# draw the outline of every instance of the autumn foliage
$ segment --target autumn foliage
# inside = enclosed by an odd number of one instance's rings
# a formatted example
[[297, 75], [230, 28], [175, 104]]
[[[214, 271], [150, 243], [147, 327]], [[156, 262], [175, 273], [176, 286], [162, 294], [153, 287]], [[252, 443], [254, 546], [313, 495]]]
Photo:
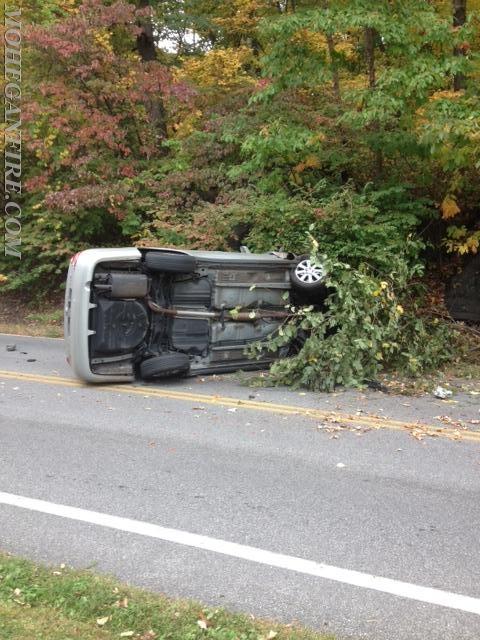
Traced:
[[[254, 249], [284, 248], [302, 252], [308, 245], [307, 232], [322, 224], [322, 211], [346, 188], [356, 193], [370, 193], [380, 218], [389, 216], [380, 242], [393, 249], [412, 233], [433, 245], [432, 261], [442, 254], [475, 254], [479, 245], [480, 154], [479, 25], [475, 0], [469, 5], [465, 24], [454, 24], [450, 2], [332, 0], [321, 3], [310, 0], [235, 0], [219, 3], [208, 0], [109, 2], [98, 0], [27, 0], [24, 4], [24, 76], [23, 127], [25, 179], [22, 262], [0, 259], [5, 289], [42, 291], [62, 281], [67, 257], [82, 247], [98, 245], [158, 244], [230, 249], [246, 242]], [[338, 237], [340, 224], [330, 242], [350, 244], [350, 236]], [[378, 237], [375, 215], [367, 235]]]

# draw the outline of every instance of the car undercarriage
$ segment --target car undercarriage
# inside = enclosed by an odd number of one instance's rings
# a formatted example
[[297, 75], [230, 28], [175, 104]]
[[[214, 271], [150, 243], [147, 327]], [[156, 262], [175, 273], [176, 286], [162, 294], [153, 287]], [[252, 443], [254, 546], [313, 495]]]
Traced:
[[[303, 294], [306, 301], [312, 285], [302, 292], [292, 285], [292, 271], [300, 263], [293, 256], [272, 254], [231, 254], [219, 252], [186, 252], [152, 249], [139, 252], [139, 260], [99, 260], [95, 265], [88, 288], [88, 363], [91, 374], [99, 379], [123, 376], [150, 379], [172, 375], [231, 371], [239, 369], [263, 368], [280, 356], [286, 355], [288, 347], [280, 353], [264, 349], [257, 360], [248, 357], [245, 350], [254, 343], [265, 342], [290, 316], [289, 303]], [[319, 290], [317, 277], [315, 290], [318, 298]]]

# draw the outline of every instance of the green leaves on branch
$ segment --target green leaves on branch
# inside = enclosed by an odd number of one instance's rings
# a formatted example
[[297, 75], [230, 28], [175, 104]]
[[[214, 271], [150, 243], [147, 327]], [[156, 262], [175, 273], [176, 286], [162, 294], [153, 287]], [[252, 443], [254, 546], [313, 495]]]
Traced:
[[[453, 345], [451, 330], [442, 322], [420, 315], [421, 291], [412, 285], [412, 278], [420, 273], [422, 268], [418, 255], [423, 245], [411, 235], [418, 220], [413, 210], [402, 219], [398, 214], [389, 216], [377, 208], [386, 194], [357, 195], [346, 190], [325, 204], [320, 221], [313, 227], [315, 260], [322, 262], [327, 271], [326, 286], [330, 292], [323, 311], [309, 307], [300, 309], [270, 342], [269, 349], [276, 350], [299, 337], [305, 341], [297, 354], [277, 362], [271, 367], [271, 379], [277, 383], [330, 391], [338, 385], [359, 386], [391, 368], [416, 376], [452, 359]], [[398, 206], [407, 212], [409, 200], [402, 202], [397, 192]]]
[[438, 367], [452, 358], [452, 346], [451, 333], [439, 320], [417, 317], [415, 305], [406, 308], [401, 303], [408, 295], [408, 283], [400, 278], [398, 272], [392, 272], [382, 280], [368, 268], [352, 269], [349, 264], [323, 259], [328, 271], [326, 283], [332, 292], [326, 302], [325, 310], [320, 312], [309, 309], [300, 309], [293, 320], [271, 341], [270, 348], [274, 350], [287, 344], [298, 335], [308, 335], [298, 354], [275, 363], [271, 369], [271, 378], [275, 383], [306, 387], [314, 390], [331, 391], [337, 386], [360, 386], [371, 380], [375, 380], [381, 372], [393, 369], [415, 376]]

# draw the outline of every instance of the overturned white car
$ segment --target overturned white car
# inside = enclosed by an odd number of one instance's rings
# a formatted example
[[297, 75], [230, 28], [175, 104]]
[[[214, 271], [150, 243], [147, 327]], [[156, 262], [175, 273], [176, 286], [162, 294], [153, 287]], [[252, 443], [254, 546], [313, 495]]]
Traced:
[[228, 372], [240, 369], [264, 368], [276, 358], [286, 354], [265, 351], [260, 360], [250, 360], [244, 350], [253, 343], [264, 341], [277, 330], [289, 315], [287, 304], [320, 303], [325, 296], [324, 273], [321, 265], [314, 264], [309, 257], [282, 253], [253, 254], [245, 250], [238, 253], [144, 248], [102, 248], [82, 251], [71, 258], [66, 287], [65, 306], [65, 339], [68, 361], [79, 378], [91, 382], [131, 381], [137, 376], [147, 380], [172, 375]]

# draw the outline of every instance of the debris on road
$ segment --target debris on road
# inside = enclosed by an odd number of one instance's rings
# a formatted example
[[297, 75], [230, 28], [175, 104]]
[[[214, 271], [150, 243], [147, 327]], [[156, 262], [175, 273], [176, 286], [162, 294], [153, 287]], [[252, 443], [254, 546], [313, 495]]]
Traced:
[[441, 399], [446, 399], [452, 397], [453, 393], [452, 391], [443, 387], [439, 386], [437, 386], [434, 391], [433, 394], [436, 398]]
[[463, 421], [458, 419], [455, 419], [449, 416], [445, 415], [441, 415], [439, 416], [435, 416], [435, 419], [452, 426], [457, 430], [464, 429], [464, 430], [468, 428], [467, 424]]
[[7, 351], [11, 352], [16, 351], [17, 347], [16, 344], [7, 344], [6, 347], [6, 351]]
[[424, 426], [419, 423], [415, 426], [405, 425], [405, 427], [409, 432], [412, 437], [421, 442], [427, 437], [436, 438], [442, 436], [453, 441], [458, 441], [462, 439], [462, 435], [459, 429], [445, 428], [433, 428], [426, 426]]

